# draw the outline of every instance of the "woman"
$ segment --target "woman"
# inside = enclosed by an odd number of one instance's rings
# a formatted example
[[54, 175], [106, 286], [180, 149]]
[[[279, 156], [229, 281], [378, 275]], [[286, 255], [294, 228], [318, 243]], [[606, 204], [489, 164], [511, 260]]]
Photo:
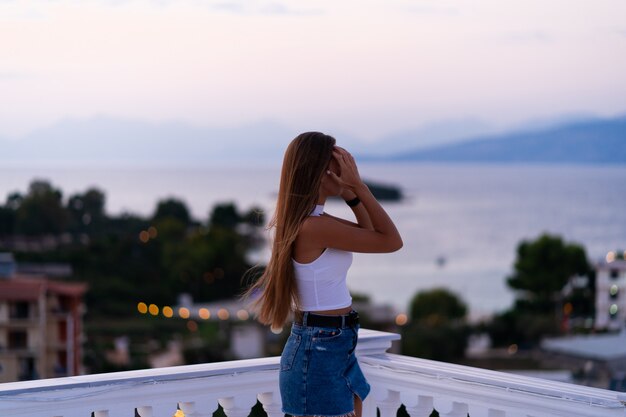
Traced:
[[[296, 416], [361, 416], [362, 400], [367, 396], [370, 388], [359, 367], [354, 353], [359, 325], [358, 315], [351, 307], [351, 298], [346, 285], [346, 275], [352, 261], [352, 252], [382, 253], [396, 251], [402, 247], [402, 240], [392, 221], [362, 181], [353, 157], [345, 150], [336, 146], [334, 137], [317, 132], [307, 132], [296, 137], [287, 148], [283, 163], [276, 210], [270, 226], [276, 228], [271, 257], [266, 269], [250, 291], [261, 290], [261, 295], [257, 302], [259, 307], [259, 320], [276, 328], [282, 328], [290, 313], [294, 312], [294, 323], [280, 360], [280, 389], [284, 413]], [[325, 200], [331, 196], [341, 196], [355, 213], [356, 223], [328, 215], [323, 211]]]

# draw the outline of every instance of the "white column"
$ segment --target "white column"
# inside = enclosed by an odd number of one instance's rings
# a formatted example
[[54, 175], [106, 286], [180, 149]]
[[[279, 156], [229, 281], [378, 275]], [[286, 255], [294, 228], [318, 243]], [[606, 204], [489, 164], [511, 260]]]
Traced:
[[401, 396], [402, 403], [405, 405], [407, 413], [412, 417], [429, 417], [432, 412], [434, 408], [433, 401], [433, 397], [431, 396], [415, 395], [415, 393], [402, 393]]
[[382, 399], [377, 401], [377, 405], [380, 411], [380, 417], [396, 417], [399, 408], [401, 404], [400, 397], [400, 393], [397, 391], [390, 390], [386, 390], [386, 397], [383, 393]]
[[454, 401], [450, 399], [438, 398], [434, 398], [434, 404], [441, 417], [467, 417], [468, 413], [468, 404], [466, 403]]
[[285, 414], [281, 410], [282, 405], [280, 397], [277, 393], [273, 392], [266, 392], [264, 393], [260, 393], [257, 397], [259, 401], [268, 415], [268, 417], [281, 417]]
[[363, 402], [362, 409], [362, 416], [365, 417], [377, 417], [377, 411], [376, 402], [372, 394], [369, 394]]
[[141, 417], [154, 417], [153, 412], [153, 410], [151, 406], [143, 406], [141, 407], [137, 407], [136, 409], [136, 413]]
[[503, 410], [496, 409], [480, 405], [469, 404], [469, 412], [472, 417], [507, 417], [507, 413]]
[[178, 405], [179, 409], [183, 411], [185, 417], [209, 417], [213, 415], [213, 411], [207, 411], [207, 413], [202, 413], [196, 410], [198, 409], [196, 402], [179, 402]]
[[[355, 352], [358, 358], [374, 355], [383, 355], [391, 346], [393, 341], [400, 339], [400, 335], [392, 333], [378, 331], [366, 329], [360, 329], [357, 347]], [[376, 387], [372, 386], [372, 391], [363, 402], [362, 409], [362, 413], [363, 417], [377, 417], [377, 402], [386, 398], [386, 392], [382, 393], [376, 393]], [[384, 398], [379, 398], [381, 394]]]
[[250, 413], [252, 408], [256, 403], [256, 397], [249, 398], [241, 393], [239, 396], [235, 397], [231, 396], [231, 397], [220, 398], [218, 401], [221, 406], [222, 406], [227, 417], [247, 417]]

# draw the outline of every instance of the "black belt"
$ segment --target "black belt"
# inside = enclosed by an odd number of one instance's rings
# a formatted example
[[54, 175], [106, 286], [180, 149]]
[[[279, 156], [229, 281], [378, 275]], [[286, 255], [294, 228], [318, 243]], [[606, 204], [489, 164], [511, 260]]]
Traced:
[[357, 311], [352, 311], [346, 315], [322, 315], [309, 312], [296, 312], [295, 317], [295, 323], [300, 325], [314, 327], [329, 327], [338, 328], [353, 327], [359, 324], [359, 316]]

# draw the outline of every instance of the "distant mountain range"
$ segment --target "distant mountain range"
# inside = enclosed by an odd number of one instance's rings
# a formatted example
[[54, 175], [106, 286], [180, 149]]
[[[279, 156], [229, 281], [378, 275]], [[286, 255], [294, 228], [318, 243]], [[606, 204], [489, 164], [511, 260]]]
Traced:
[[523, 131], [484, 137], [477, 137], [453, 144], [399, 153], [383, 160], [406, 161], [452, 162], [549, 163], [626, 164], [626, 116], [608, 120], [593, 120], [576, 122], [541, 130]]
[[[287, 143], [299, 132], [274, 122], [262, 122], [231, 128], [215, 128], [197, 127], [179, 122], [153, 123], [100, 116], [81, 120], [65, 120], [16, 140], [0, 139], [0, 164], [23, 165], [99, 165], [199, 167], [220, 163], [241, 163], [256, 162], [274, 164], [279, 163]], [[626, 116], [610, 119], [587, 118], [563, 119], [556, 124], [530, 123], [533, 128], [521, 129], [507, 133], [496, 133], [495, 129], [476, 119], [462, 119], [433, 123], [411, 131], [400, 132], [374, 141], [365, 141], [337, 132], [327, 132], [335, 135], [341, 144], [357, 155], [360, 161], [498, 162], [626, 164]]]
[[191, 166], [200, 167], [215, 162], [244, 161], [252, 157], [259, 159], [273, 158], [279, 160], [286, 145], [296, 132], [275, 123], [263, 122], [231, 128], [214, 128], [198, 127], [180, 122], [153, 123], [135, 120], [100, 116], [88, 119], [68, 119], [31, 133], [17, 140], [0, 140], [0, 161], [29, 164], [74, 165], [88, 164], [137, 166], [152, 165], [156, 166], [163, 165], [179, 167]]

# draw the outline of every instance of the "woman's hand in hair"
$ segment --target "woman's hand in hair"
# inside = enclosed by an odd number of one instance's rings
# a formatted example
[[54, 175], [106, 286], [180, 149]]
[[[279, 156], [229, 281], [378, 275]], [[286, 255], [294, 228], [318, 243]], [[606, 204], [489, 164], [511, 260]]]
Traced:
[[355, 161], [352, 155], [346, 150], [336, 145], [333, 151], [333, 156], [339, 165], [339, 175], [329, 170], [327, 173], [343, 187], [353, 191], [359, 186], [363, 184]]
[[319, 252], [325, 248], [333, 248], [346, 251], [374, 253], [392, 252], [400, 249], [403, 245], [402, 239], [393, 222], [365, 184], [361, 180], [354, 158], [345, 149], [335, 146], [333, 153], [334, 160], [332, 164], [334, 169], [329, 169], [328, 175], [343, 188], [342, 197], [351, 195], [344, 190], [351, 190], [361, 202], [352, 208], [357, 218], [359, 227], [354, 227], [356, 224], [325, 215], [316, 217], [308, 217], [303, 223], [298, 236], [299, 240]]
[[341, 192], [340, 196], [344, 201], [348, 201], [353, 199], [356, 197], [356, 193], [350, 189], [348, 188], [343, 188], [342, 192]]

